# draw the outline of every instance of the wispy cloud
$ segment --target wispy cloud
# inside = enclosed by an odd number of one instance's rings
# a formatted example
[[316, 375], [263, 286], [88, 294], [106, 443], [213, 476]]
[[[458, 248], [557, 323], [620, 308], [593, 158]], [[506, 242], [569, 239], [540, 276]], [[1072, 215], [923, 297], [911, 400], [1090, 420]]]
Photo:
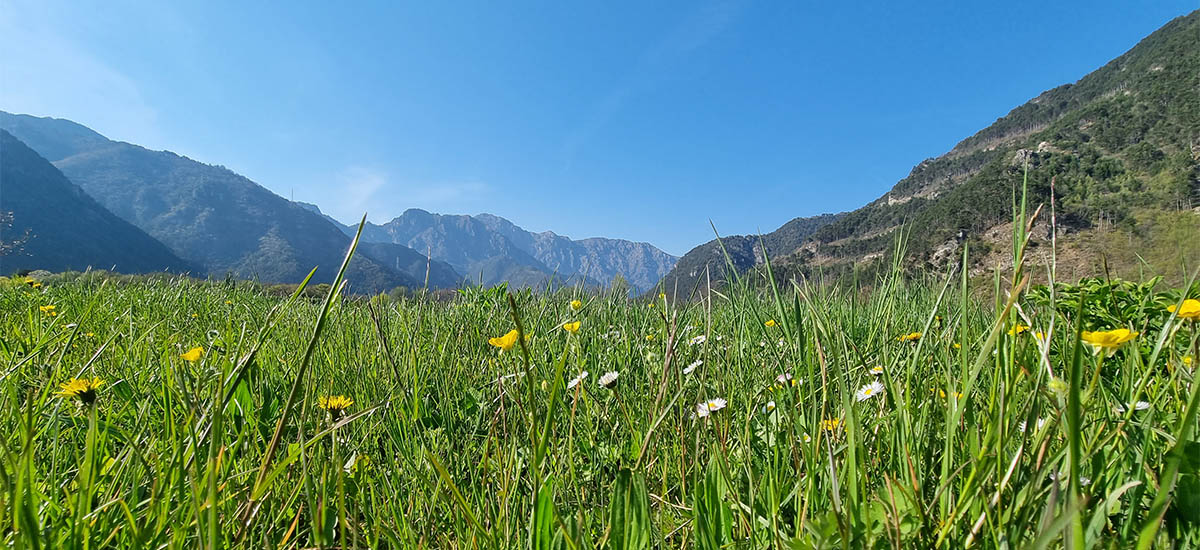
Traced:
[[490, 189], [486, 182], [472, 181], [416, 182], [391, 178], [384, 168], [355, 165], [345, 168], [335, 176], [336, 192], [318, 201], [322, 209], [339, 220], [356, 219], [365, 212], [369, 213], [372, 220], [385, 221], [411, 207], [439, 210], [468, 211], [474, 206], [484, 201]]
[[161, 137], [157, 124], [158, 112], [146, 99], [135, 81], [64, 35], [60, 23], [61, 16], [50, 6], [17, 2], [6, 2], [0, 13], [0, 76], [0, 108], [13, 112], [75, 119], [111, 137], [147, 144], [157, 143]]
[[583, 120], [564, 140], [564, 171], [569, 171], [578, 150], [598, 132], [631, 100], [639, 94], [653, 90], [661, 79], [663, 74], [670, 66], [716, 38], [733, 22], [737, 15], [739, 6], [731, 2], [719, 2], [707, 5], [692, 13], [669, 31], [637, 61], [632, 63], [629, 72], [589, 110]]

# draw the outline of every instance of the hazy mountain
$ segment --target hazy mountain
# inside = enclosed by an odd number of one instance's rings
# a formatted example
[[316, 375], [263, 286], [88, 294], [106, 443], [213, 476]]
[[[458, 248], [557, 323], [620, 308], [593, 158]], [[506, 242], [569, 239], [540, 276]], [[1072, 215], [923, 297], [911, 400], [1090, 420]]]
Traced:
[[[1124, 54], [1076, 82], [1046, 91], [964, 140], [943, 156], [923, 161], [882, 197], [821, 227], [800, 243], [790, 242], [774, 254], [777, 278], [820, 272], [827, 274], [885, 268], [901, 227], [905, 230], [909, 263], [939, 267], [958, 258], [962, 231], [977, 266], [987, 268], [1003, 263], [1012, 250], [1008, 240], [1014, 197], [1020, 195], [1027, 165], [1030, 212], [1040, 203], [1046, 207], [1031, 243], [1031, 259], [1048, 261], [1051, 182], [1054, 181], [1059, 275], [1067, 277], [1090, 275], [1125, 264], [1131, 272], [1149, 263], [1152, 272], [1178, 272], [1181, 265], [1196, 266], [1200, 254], [1200, 11], [1169, 22]], [[679, 263], [694, 272], [691, 252]]]
[[[725, 281], [727, 265], [731, 264], [740, 273], [764, 263], [767, 257], [773, 259], [793, 252], [818, 230], [840, 219], [845, 214], [824, 214], [819, 216], [793, 219], [776, 230], [761, 236], [755, 235], [738, 235], [721, 237], [720, 242], [715, 239], [692, 249], [679, 260], [669, 274], [663, 278], [662, 291], [686, 297], [698, 284], [710, 279], [715, 283]], [[764, 256], [763, 244], [767, 250]]]
[[[419, 209], [409, 209], [388, 223], [367, 225], [362, 238], [369, 242], [386, 242], [402, 244], [446, 262], [470, 281], [490, 284], [505, 281], [521, 286], [540, 286], [552, 279], [565, 283], [606, 284], [619, 274], [636, 289], [643, 290], [650, 287], [674, 265], [676, 258], [648, 244], [615, 239], [597, 238], [574, 240], [549, 232], [535, 233], [527, 231], [498, 216], [482, 214], [476, 216], [435, 214]], [[354, 229], [343, 225], [345, 231], [350, 232]]]
[[89, 267], [132, 273], [160, 271], [188, 272], [198, 269], [173, 254], [167, 247], [136, 227], [113, 214], [96, 202], [45, 159], [6, 131], [0, 129], [0, 212], [8, 222], [1, 226], [0, 273], [8, 275], [21, 270], [42, 269], [52, 271], [85, 270]]
[[[128, 143], [112, 141], [72, 121], [0, 113], [0, 126], [21, 139], [29, 138], [29, 144], [103, 207], [162, 242], [180, 257], [217, 276], [231, 273], [239, 277], [257, 278], [266, 282], [299, 282], [314, 267], [319, 267], [313, 282], [328, 282], [334, 277], [350, 240], [339, 228], [322, 217], [275, 194], [224, 167], [208, 165], [165, 151], [153, 151]], [[365, 255], [354, 258], [347, 274], [353, 290], [364, 292], [384, 291], [397, 286], [420, 286], [416, 279], [384, 266]]]

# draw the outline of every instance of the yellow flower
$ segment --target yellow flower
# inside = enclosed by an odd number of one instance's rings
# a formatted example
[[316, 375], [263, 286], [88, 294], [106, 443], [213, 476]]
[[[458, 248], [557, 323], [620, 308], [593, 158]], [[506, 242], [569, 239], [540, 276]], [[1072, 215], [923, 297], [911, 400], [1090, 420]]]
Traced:
[[583, 305], [582, 301], [581, 301], [577, 299], [576, 300], [572, 300], [569, 305], [572, 310], [577, 310], [581, 309]]
[[490, 338], [488, 343], [499, 348], [503, 351], [511, 350], [515, 345], [519, 336], [518, 331], [514, 329], [510, 331], [502, 337]]
[[768, 320], [764, 323], [766, 327], [775, 327], [777, 322], [773, 319], [769, 319], [771, 320]]
[[1035, 332], [1035, 338], [1039, 340], [1044, 342], [1046, 339], [1046, 335], [1044, 332], [1038, 331], [1039, 332]]
[[1106, 331], [1084, 331], [1082, 334], [1083, 341], [1099, 349], [1105, 349], [1114, 350], [1118, 348], [1126, 342], [1136, 337], [1139, 333], [1123, 328]]
[[195, 362], [200, 360], [203, 356], [205, 352], [203, 348], [198, 346], [192, 348], [188, 351], [180, 355], [181, 358], [189, 362]]
[[832, 419], [826, 419], [822, 421], [822, 426], [824, 430], [830, 431], [834, 431], [839, 428], [841, 422], [840, 418], [836, 418]]
[[659, 299], [661, 300], [665, 300], [666, 298], [666, 297], [665, 293], [661, 292], [660, 292], [658, 296]]
[[31, 277], [27, 276], [24, 280], [24, 283], [34, 289], [42, 288], [42, 283]]
[[912, 332], [898, 337], [898, 341], [903, 342], [918, 341], [921, 337], [923, 333], [917, 332]]
[[653, 341], [655, 338], [654, 334], [647, 334], [645, 338], [648, 341]]
[[655, 303], [651, 302], [652, 303], [648, 303], [647, 306], [649, 308], [653, 308], [655, 307]]
[[198, 313], [192, 313], [191, 316], [193, 318], [199, 318]]
[[1016, 324], [1007, 332], [1011, 336], [1015, 336], [1024, 333], [1028, 331], [1030, 327], [1022, 324]]
[[224, 303], [227, 305], [231, 305], [234, 303], [230, 300], [226, 300]]
[[99, 378], [83, 379], [72, 379], [61, 384], [60, 391], [56, 393], [57, 396], [66, 398], [71, 397], [78, 398], [83, 404], [88, 405], [92, 404], [95, 400], [97, 395], [97, 389], [104, 384], [103, 380]]
[[953, 348], [956, 349], [961, 349], [961, 344], [956, 342], [956, 343], [953, 344]]
[[578, 332], [581, 325], [581, 321], [576, 321], [574, 322], [567, 322], [562, 325], [562, 328], [568, 332], [573, 334]]
[[1183, 364], [1190, 367], [1192, 364], [1193, 360], [1191, 356], [1184, 356], [1182, 360]]
[[57, 315], [57, 312], [55, 311], [56, 307], [55, 305], [46, 305], [44, 306], [39, 306], [39, 310], [44, 314], [49, 317], [53, 317]]
[[341, 416], [344, 411], [354, 404], [353, 399], [342, 395], [334, 396], [320, 396], [318, 400], [318, 407], [328, 412], [333, 420], [337, 420]]
[[1181, 318], [1192, 320], [1200, 320], [1200, 300], [1192, 299], [1186, 299], [1179, 308], [1174, 304], [1167, 307], [1168, 311], [1175, 314]]

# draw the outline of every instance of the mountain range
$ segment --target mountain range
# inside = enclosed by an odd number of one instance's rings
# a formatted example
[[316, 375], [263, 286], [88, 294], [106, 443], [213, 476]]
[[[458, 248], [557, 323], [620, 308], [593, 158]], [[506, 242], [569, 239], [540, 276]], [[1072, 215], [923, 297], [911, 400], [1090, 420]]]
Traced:
[[[1072, 278], [1116, 271], [1135, 276], [1148, 265], [1152, 272], [1182, 274], [1181, 266], [1194, 269], [1200, 261], [1200, 10], [1172, 20], [1122, 55], [1075, 82], [1046, 91], [962, 141], [945, 154], [919, 163], [887, 193], [858, 209], [841, 214], [797, 219], [762, 237], [777, 280], [819, 275], [864, 275], [886, 269], [902, 231], [908, 266], [938, 267], [957, 259], [964, 241], [968, 244], [975, 272], [1002, 264], [1010, 254], [1011, 214], [1024, 189], [1028, 189], [1029, 210], [1045, 205], [1030, 244], [1030, 258], [1039, 262], [1051, 259], [1051, 208], [1053, 199], [1058, 274]], [[688, 251], [664, 280], [663, 288], [688, 292], [705, 274], [715, 282], [725, 279], [725, 257], [715, 240]], [[757, 237], [731, 237], [722, 240], [736, 270], [746, 272], [762, 266], [764, 255]]]
[[[166, 246], [148, 247], [144, 263], [90, 256], [89, 266], [117, 265], [128, 271], [186, 270], [199, 275], [233, 276], [271, 282], [299, 282], [315, 266], [314, 282], [330, 282], [357, 225], [345, 225], [322, 213], [316, 205], [290, 201], [223, 167], [205, 164], [168, 151], [157, 151], [109, 139], [83, 125], [66, 120], [0, 112], [0, 128], [11, 134], [12, 148], [28, 146], [99, 207]], [[440, 215], [412, 209], [384, 225], [366, 224], [360, 252], [351, 263], [347, 277], [357, 292], [382, 292], [399, 286], [445, 288], [474, 283], [540, 287], [550, 284], [606, 284], [621, 275], [636, 291], [648, 289], [671, 269], [677, 259], [648, 244], [600, 238], [576, 241], [551, 233], [531, 233], [496, 215]], [[11, 271], [44, 266], [34, 244], [50, 241], [49, 227], [29, 228], [26, 211], [0, 210], [14, 217], [13, 231], [30, 229], [34, 234], [20, 264], [6, 254], [0, 261], [0, 270]], [[3, 182], [5, 190], [20, 188], [54, 198], [53, 189], [14, 171]], [[67, 241], [58, 249], [65, 254], [89, 244]], [[167, 263], [160, 256], [164, 247], [176, 257]], [[142, 248], [131, 246], [128, 254], [137, 255]]]

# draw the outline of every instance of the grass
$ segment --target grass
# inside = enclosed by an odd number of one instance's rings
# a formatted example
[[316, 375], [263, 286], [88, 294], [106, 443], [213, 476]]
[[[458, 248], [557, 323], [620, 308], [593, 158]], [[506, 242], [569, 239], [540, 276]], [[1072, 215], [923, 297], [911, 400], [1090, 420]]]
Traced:
[[[1116, 548], [1200, 545], [1200, 448], [1195, 441], [1198, 386], [1186, 358], [1197, 356], [1198, 325], [1166, 311], [1185, 297], [1183, 291], [1100, 279], [1028, 289], [1023, 257], [1028, 221], [1016, 219], [1012, 269], [993, 278], [992, 300], [981, 300], [961, 271], [904, 277], [899, 265], [868, 288], [775, 285], [741, 282], [685, 300], [632, 301], [622, 295], [567, 289], [552, 294], [469, 288], [453, 301], [344, 297], [336, 281], [324, 299], [269, 296], [252, 286], [171, 279], [120, 282], [87, 276], [34, 288], [17, 279], [0, 286], [0, 538], [12, 548], [768, 548]], [[1081, 342], [1081, 332], [1124, 327], [1140, 334], [1117, 349], [1099, 354]], [[93, 404], [54, 395], [62, 382], [84, 376], [104, 379]], [[355, 402], [341, 415], [318, 408], [320, 396], [345, 395]], [[503, 353], [488, 341], [515, 329], [527, 336]], [[719, 397], [727, 406], [698, 415], [697, 404]], [[608, 370], [619, 374], [612, 389], [597, 382]], [[193, 363], [180, 356], [198, 345], [205, 353]], [[568, 321], [581, 321], [577, 334], [560, 328]], [[883, 390], [858, 398], [875, 381]]]

